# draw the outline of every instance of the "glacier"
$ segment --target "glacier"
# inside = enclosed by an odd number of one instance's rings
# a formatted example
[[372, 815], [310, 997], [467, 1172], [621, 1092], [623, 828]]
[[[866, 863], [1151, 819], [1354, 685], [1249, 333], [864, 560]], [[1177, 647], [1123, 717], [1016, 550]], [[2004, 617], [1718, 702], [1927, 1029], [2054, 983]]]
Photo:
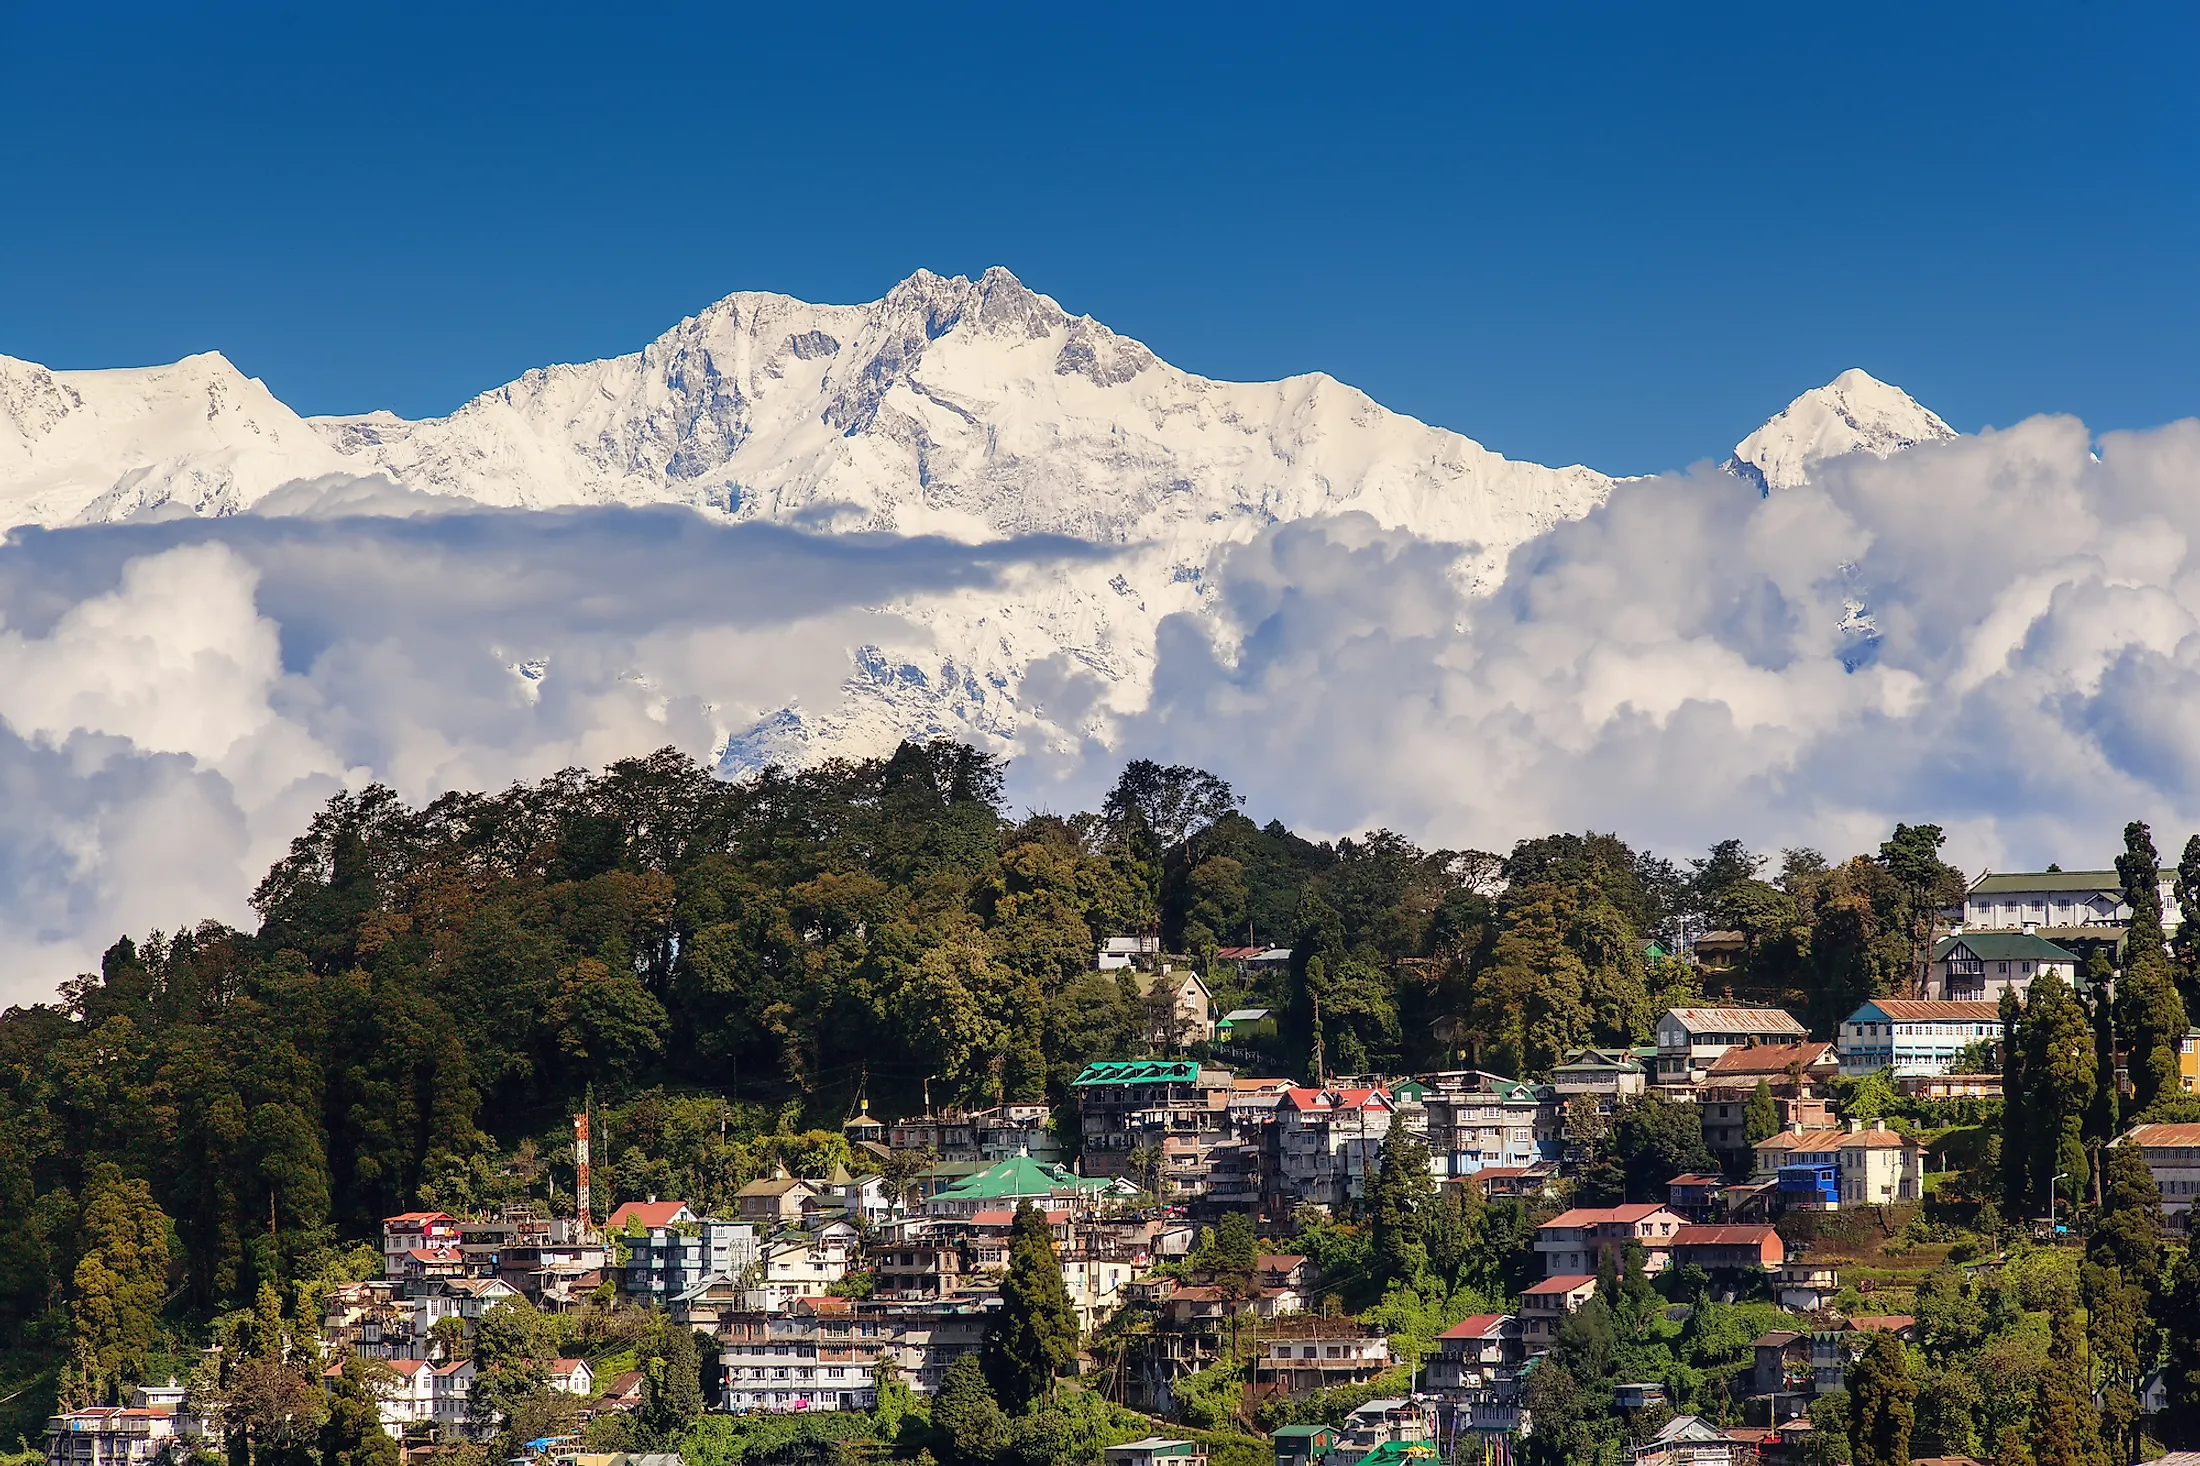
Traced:
[[[837, 706], [788, 707], [721, 727], [715, 754], [726, 769], [882, 751], [902, 737], [953, 735], [1002, 751], [1109, 744], [1113, 727], [1146, 706], [1163, 618], [1209, 615], [1216, 558], [1274, 524], [1352, 513], [1455, 549], [1454, 575], [1464, 590], [1497, 585], [1511, 549], [1604, 503], [1617, 479], [1580, 465], [1550, 467], [1507, 459], [1464, 436], [1396, 413], [1323, 373], [1241, 384], [1189, 374], [995, 268], [974, 280], [919, 271], [868, 305], [820, 305], [759, 291], [732, 294], [628, 356], [535, 369], [439, 418], [301, 417], [215, 352], [159, 367], [65, 372], [0, 356], [0, 529], [288, 511], [305, 484], [358, 512], [384, 512], [393, 487], [408, 505], [546, 512], [602, 505], [677, 505], [723, 520], [979, 542], [1051, 534], [1105, 547], [1106, 554], [1007, 570], [1000, 584], [881, 603], [907, 639], [848, 648], [849, 671]], [[1887, 456], [1954, 431], [1899, 389], [1852, 370], [1802, 396], [1737, 445], [1725, 466], [1766, 493], [1795, 486], [1815, 464], [1852, 452]], [[554, 665], [514, 671], [529, 697]]]

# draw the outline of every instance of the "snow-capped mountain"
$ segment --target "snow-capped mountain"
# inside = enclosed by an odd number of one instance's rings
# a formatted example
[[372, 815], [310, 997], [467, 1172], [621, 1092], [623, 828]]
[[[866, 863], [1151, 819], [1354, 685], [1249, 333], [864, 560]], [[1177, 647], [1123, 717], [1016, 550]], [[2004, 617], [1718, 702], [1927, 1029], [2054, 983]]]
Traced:
[[1857, 369], [1849, 369], [1825, 386], [1808, 390], [1736, 446], [1725, 467], [1757, 484], [1761, 491], [1798, 487], [1816, 463], [1855, 452], [1865, 452], [1882, 458], [1920, 444], [1946, 440], [1958, 436], [1947, 423], [1901, 390]]
[[[891, 607], [915, 627], [907, 645], [855, 647], [847, 699], [836, 710], [787, 709], [755, 726], [723, 730], [729, 763], [874, 750], [910, 733], [1076, 742], [1144, 703], [1162, 617], [1202, 609], [1204, 576], [1219, 550], [1275, 522], [1351, 511], [1464, 549], [1457, 572], [1469, 583], [1493, 582], [1513, 546], [1604, 501], [1613, 479], [1581, 466], [1554, 468], [1508, 460], [1461, 435], [1399, 415], [1324, 374], [1246, 385], [1191, 376], [994, 268], [975, 281], [919, 272], [867, 306], [819, 306], [763, 292], [731, 295], [628, 357], [537, 369], [439, 419], [301, 418], [216, 354], [132, 371], [58, 372], [0, 357], [0, 525], [110, 522], [139, 516], [246, 513], [285, 483], [334, 475], [382, 476], [407, 489], [517, 509], [679, 503], [719, 517], [984, 540], [1029, 533], [1063, 534], [1110, 547], [1106, 558], [1016, 573], [999, 587]], [[1789, 487], [1812, 461], [1847, 451], [1889, 452], [1951, 431], [1900, 391], [1853, 371], [1802, 397], [1737, 447], [1731, 467], [1763, 486]], [[530, 684], [557, 671], [525, 662]]]

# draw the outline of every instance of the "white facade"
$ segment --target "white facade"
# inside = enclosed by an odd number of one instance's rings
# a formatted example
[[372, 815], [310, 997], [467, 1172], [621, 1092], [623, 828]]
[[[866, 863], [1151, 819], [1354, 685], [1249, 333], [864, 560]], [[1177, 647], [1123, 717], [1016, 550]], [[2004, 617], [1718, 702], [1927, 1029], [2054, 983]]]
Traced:
[[1657, 1082], [1672, 1085], [1700, 1083], [1713, 1064], [1728, 1049], [1749, 1044], [1790, 1044], [1808, 1038], [1807, 1030], [1791, 1015], [1780, 1009], [1676, 1007], [1659, 1016], [1656, 1024]]
[[2200, 1198], [2200, 1123], [2142, 1125], [2133, 1128], [2120, 1142], [2138, 1148], [2157, 1186], [2165, 1219], [2178, 1229], [2189, 1229], [2190, 1215], [2196, 1198]]
[[2002, 1033], [1997, 1003], [1979, 1001], [1951, 1002], [1878, 999], [1864, 1005], [1841, 1024], [1836, 1043], [1842, 1075], [1856, 1077], [1890, 1067], [1898, 1077], [1950, 1073], [1963, 1049], [1982, 1042], [1999, 1043]]
[[[1973, 883], [1966, 896], [1961, 920], [1966, 927], [2022, 930], [2025, 926], [2070, 927], [2127, 924], [2132, 912], [2123, 899], [2123, 880], [2112, 870], [1986, 874]], [[2182, 916], [2173, 894], [2174, 872], [2163, 872], [2158, 883], [2165, 928], [2179, 924]]]

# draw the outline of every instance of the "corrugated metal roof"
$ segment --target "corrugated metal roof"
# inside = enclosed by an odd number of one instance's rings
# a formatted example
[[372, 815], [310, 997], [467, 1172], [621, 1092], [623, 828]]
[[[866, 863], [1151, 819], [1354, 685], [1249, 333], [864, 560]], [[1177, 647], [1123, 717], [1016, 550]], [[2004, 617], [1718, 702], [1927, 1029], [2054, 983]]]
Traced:
[[2014, 872], [1983, 875], [1970, 889], [1970, 895], [2039, 892], [2069, 892], [2113, 894], [2121, 899], [2125, 883], [2115, 870], [2041, 872]]
[[1672, 1017], [1690, 1031], [1727, 1031], [1792, 1033], [1800, 1038], [1808, 1032], [1799, 1021], [1783, 1010], [1772, 1008], [1674, 1007], [1661, 1016]]
[[1998, 1002], [1873, 999], [1851, 1015], [1850, 1021], [1868, 1011], [1875, 1011], [1884, 1018], [1899, 1021], [1945, 1021], [1970, 1022], [1999, 1020]]

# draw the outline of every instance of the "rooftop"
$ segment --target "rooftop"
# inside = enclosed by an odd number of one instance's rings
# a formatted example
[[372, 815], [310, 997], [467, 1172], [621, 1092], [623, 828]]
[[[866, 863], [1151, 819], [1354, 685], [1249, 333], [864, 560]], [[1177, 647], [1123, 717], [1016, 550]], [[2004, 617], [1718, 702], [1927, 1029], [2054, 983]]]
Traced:
[[1960, 947], [1981, 961], [2023, 960], [2075, 964], [2076, 956], [2052, 942], [2031, 932], [2017, 931], [1970, 930], [1941, 939], [1933, 950], [1933, 961], [1944, 961]]
[[1200, 1065], [1193, 1061], [1155, 1060], [1134, 1060], [1130, 1061], [1103, 1061], [1089, 1064], [1073, 1082], [1073, 1087], [1125, 1084], [1159, 1084], [1197, 1081]]
[[1723, 1032], [1738, 1031], [1794, 1034], [1799, 1039], [1808, 1033], [1802, 1024], [1784, 1010], [1770, 1008], [1710, 1007], [1677, 1007], [1669, 1010], [1665, 1016], [1673, 1019], [1689, 1032]]
[[1480, 1339], [1487, 1338], [1499, 1332], [1512, 1315], [1502, 1314], [1483, 1314], [1470, 1317], [1437, 1335], [1439, 1339]]
[[1835, 1062], [1830, 1042], [1805, 1042], [1740, 1046], [1728, 1049], [1715, 1060], [1708, 1072], [1710, 1080], [1746, 1075], [1758, 1076], [1783, 1074], [1793, 1065], [1805, 1071], [1815, 1066]]
[[1547, 1278], [1521, 1291], [1523, 1297], [1540, 1295], [1567, 1294], [1586, 1286], [1594, 1286], [1598, 1280], [1594, 1275], [1580, 1274], [1576, 1275], [1560, 1275]]
[[1999, 1006], [1996, 1002], [1905, 1000], [1880, 998], [1863, 1004], [1847, 1021], [1854, 1022], [1867, 1014], [1876, 1014], [1880, 1018], [1897, 1021], [1945, 1021], [1966, 1022], [1999, 1021]]
[[2047, 892], [2092, 894], [2105, 892], [2121, 898], [2125, 884], [2117, 871], [2111, 870], [1989, 873], [1980, 877], [1970, 888], [1970, 895]]
[[2200, 1147], [2200, 1123], [2138, 1124], [2124, 1136], [2125, 1142], [2144, 1147]]

